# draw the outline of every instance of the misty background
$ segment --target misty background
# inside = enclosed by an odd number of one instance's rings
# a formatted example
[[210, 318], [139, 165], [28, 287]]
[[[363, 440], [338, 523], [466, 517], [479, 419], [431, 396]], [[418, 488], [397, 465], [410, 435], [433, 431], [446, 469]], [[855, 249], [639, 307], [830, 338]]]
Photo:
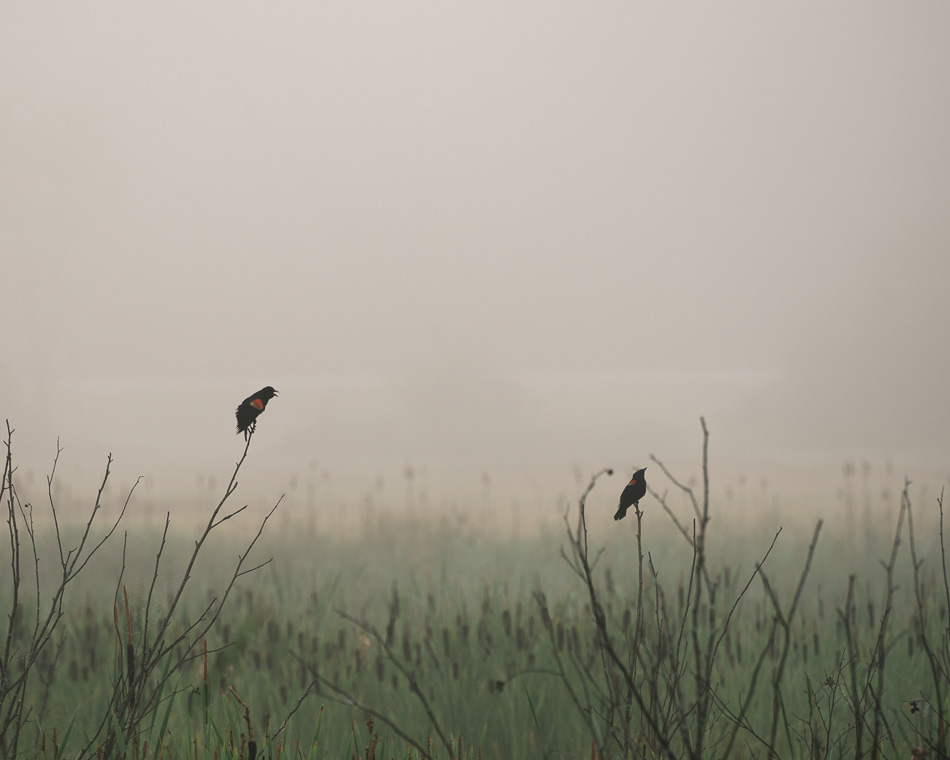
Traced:
[[895, 499], [905, 475], [936, 490], [950, 478], [950, 315], [947, 298], [950, 281], [950, 4], [877, 2], [715, 3], [434, 2], [128, 3], [106, 1], [80, 4], [0, 3], [0, 416], [16, 428], [15, 449], [22, 470], [40, 485], [61, 438], [61, 476], [91, 497], [109, 451], [121, 483], [145, 474], [151, 499], [161, 504], [224, 483], [244, 445], [234, 433], [234, 407], [264, 384], [280, 391], [260, 420], [241, 482], [243, 492], [337, 509], [373, 498], [399, 506], [423, 488], [433, 504], [549, 504], [578, 494], [591, 471], [610, 465], [627, 474], [654, 453], [685, 477], [699, 472], [702, 414], [710, 427], [714, 487], [833, 496], [846, 462], [867, 470]]

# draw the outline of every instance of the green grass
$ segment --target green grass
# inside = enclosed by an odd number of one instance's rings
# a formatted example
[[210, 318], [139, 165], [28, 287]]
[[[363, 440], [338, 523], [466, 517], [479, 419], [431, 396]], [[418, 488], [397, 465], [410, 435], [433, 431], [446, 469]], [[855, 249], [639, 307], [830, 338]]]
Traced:
[[[210, 756], [241, 756], [241, 736], [248, 733], [243, 701], [260, 748], [296, 705], [315, 670], [415, 738], [434, 736], [434, 729], [402, 674], [372, 637], [337, 614], [339, 609], [385, 633], [395, 592], [399, 607], [391, 649], [419, 684], [441, 726], [461, 741], [466, 753], [508, 759], [590, 757], [591, 734], [557, 672], [556, 652], [563, 658], [571, 682], [585, 700], [583, 673], [602, 674], [601, 657], [585, 587], [558, 555], [565, 536], [549, 527], [530, 538], [509, 539], [456, 529], [447, 521], [428, 523], [384, 517], [355, 536], [279, 529], [266, 533], [254, 556], [274, 562], [242, 579], [207, 641], [210, 653], [206, 678], [199, 659], [187, 665], [167, 687], [162, 704], [136, 737], [122, 736], [128, 755], [176, 757]], [[816, 705], [831, 704], [830, 678], [847, 673], [848, 649], [841, 618], [849, 574], [858, 575], [853, 616], [860, 672], [864, 674], [883, 613], [884, 573], [878, 561], [888, 556], [894, 524], [862, 529], [859, 539], [834, 526], [823, 533], [797, 616], [791, 622], [792, 644], [781, 687], [780, 753], [801, 754], [807, 724], [817, 721]], [[69, 593], [62, 632], [45, 651], [29, 695], [36, 707], [30, 731], [52, 759], [54, 730], [62, 757], [70, 757], [94, 729], [118, 669], [113, 599], [120, 560], [115, 545]], [[902, 547], [888, 635], [883, 706], [900, 741], [897, 753], [909, 756], [915, 726], [927, 715], [911, 711], [911, 702], [933, 697], [931, 668], [911, 627], [916, 608], [909, 557]], [[320, 694], [310, 694], [267, 751], [274, 757], [279, 743], [284, 757], [347, 757], [364, 754], [372, 741], [365, 714]], [[636, 601], [635, 522], [596, 518], [591, 523], [591, 548], [606, 547], [595, 574], [615, 643], [623, 651]], [[747, 687], [772, 621], [772, 606], [757, 579], [734, 616], [714, 669], [718, 698], [733, 711]], [[719, 581], [715, 617], [721, 623], [779, 526], [733, 525], [721, 514], [710, 537], [708, 568]], [[682, 615], [692, 553], [658, 508], [648, 509], [643, 535], [674, 618]], [[239, 530], [220, 533], [196, 568], [182, 618], [195, 615], [226, 581], [242, 542]], [[948, 623], [933, 507], [917, 509], [918, 551], [922, 553], [931, 636], [938, 641]], [[132, 625], [142, 624], [140, 613], [160, 537], [151, 530], [131, 530], [124, 584], [129, 591]], [[764, 568], [786, 607], [804, 564], [808, 537], [790, 532], [782, 535]], [[753, 727], [769, 726], [775, 652], [765, 655], [758, 693], [747, 718]], [[159, 585], [170, 591], [194, 537], [174, 535]], [[382, 756], [407, 757], [406, 742], [380, 720], [374, 721]], [[850, 757], [847, 699], [842, 685], [837, 692], [837, 749]], [[554, 619], [551, 638], [544, 628], [533, 591], [545, 592]], [[710, 730], [720, 740], [732, 730], [722, 716]], [[648, 582], [644, 609], [654, 615], [655, 587]], [[699, 635], [702, 640], [711, 612], [704, 608]], [[433, 748], [442, 758], [448, 755], [435, 739]], [[733, 754], [743, 756], [743, 739]]]

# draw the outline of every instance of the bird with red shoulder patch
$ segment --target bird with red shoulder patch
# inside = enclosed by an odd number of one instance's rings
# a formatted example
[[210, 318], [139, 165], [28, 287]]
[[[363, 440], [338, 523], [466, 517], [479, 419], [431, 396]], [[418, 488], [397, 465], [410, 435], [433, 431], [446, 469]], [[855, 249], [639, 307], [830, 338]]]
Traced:
[[646, 484], [644, 474], [646, 468], [642, 468], [634, 473], [631, 479], [622, 492], [620, 498], [618, 509], [614, 516], [614, 520], [620, 520], [626, 515], [627, 511], [631, 506], [638, 507], [639, 501], [646, 495]]
[[263, 412], [267, 405], [268, 401], [278, 394], [272, 386], [266, 386], [256, 393], [246, 398], [236, 409], [237, 433], [244, 433], [246, 441], [255, 430], [257, 417]]

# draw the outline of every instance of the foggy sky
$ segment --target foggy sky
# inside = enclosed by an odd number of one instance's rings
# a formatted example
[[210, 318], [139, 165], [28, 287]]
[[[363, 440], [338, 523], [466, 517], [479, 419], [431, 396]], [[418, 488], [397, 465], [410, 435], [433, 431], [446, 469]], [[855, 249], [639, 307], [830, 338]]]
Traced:
[[280, 391], [261, 421], [254, 451], [271, 474], [346, 467], [370, 480], [381, 470], [411, 461], [457, 473], [509, 468], [540, 478], [572, 467], [643, 466], [648, 454], [696, 460], [701, 414], [710, 422], [717, 457], [751, 469], [868, 459], [894, 463], [898, 474], [949, 473], [950, 284], [950, 4], [875, 2], [717, 3], [401, 2], [201, 2], [49, 4], [0, 1], [0, 298], [3, 308], [0, 360], [0, 414], [17, 428], [19, 452], [41, 471], [51, 459], [57, 435], [77, 469], [114, 451], [127, 476], [161, 472], [160, 489], [196, 473], [224, 471], [240, 452], [232, 411], [244, 396], [268, 383]]

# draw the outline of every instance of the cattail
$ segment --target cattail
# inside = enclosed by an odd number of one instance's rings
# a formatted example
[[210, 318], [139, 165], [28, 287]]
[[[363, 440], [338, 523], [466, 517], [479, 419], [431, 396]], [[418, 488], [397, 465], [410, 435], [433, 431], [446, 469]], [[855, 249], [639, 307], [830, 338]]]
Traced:
[[477, 635], [478, 641], [483, 647], [486, 653], [490, 651], [492, 642], [492, 638], [485, 624], [484, 620], [479, 622], [477, 629]]
[[539, 592], [537, 595], [537, 599], [539, 603], [542, 622], [546, 630], [551, 630], [552, 622], [547, 605], [545, 594]]
[[126, 645], [126, 654], [128, 674], [128, 681], [130, 685], [130, 689], [135, 680], [135, 654], [134, 645], [129, 641]]

